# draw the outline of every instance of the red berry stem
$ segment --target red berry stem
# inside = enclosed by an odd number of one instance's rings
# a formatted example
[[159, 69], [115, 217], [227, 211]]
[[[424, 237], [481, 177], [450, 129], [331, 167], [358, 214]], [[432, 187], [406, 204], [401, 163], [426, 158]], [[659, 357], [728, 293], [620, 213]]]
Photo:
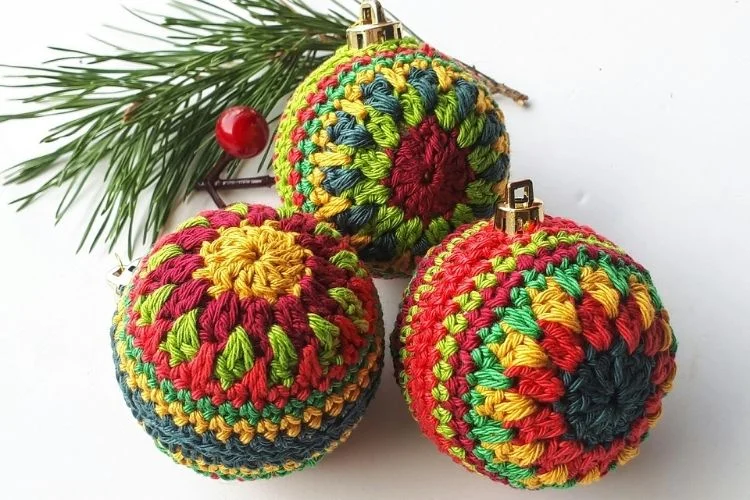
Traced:
[[226, 208], [226, 204], [217, 191], [216, 186], [216, 182], [221, 173], [234, 158], [234, 157], [225, 152], [221, 156], [217, 162], [207, 174], [203, 181], [199, 183], [197, 187], [200, 189], [205, 189], [209, 194], [219, 209]]

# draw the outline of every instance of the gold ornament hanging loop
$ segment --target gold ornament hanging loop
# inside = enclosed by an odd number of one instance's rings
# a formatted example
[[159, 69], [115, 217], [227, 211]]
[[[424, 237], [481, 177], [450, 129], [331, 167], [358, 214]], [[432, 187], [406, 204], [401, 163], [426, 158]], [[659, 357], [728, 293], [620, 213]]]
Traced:
[[504, 200], [498, 205], [495, 216], [495, 227], [500, 230], [509, 234], [514, 234], [522, 230], [526, 224], [533, 221], [538, 222], [543, 222], [544, 218], [543, 202], [534, 196], [533, 184], [531, 180], [527, 179], [508, 183], [507, 189]]
[[360, 7], [360, 13], [359, 20], [351, 27], [347, 31], [347, 36], [348, 46], [353, 49], [362, 49], [369, 45], [381, 43], [388, 40], [400, 40], [403, 36], [403, 28], [401, 23], [397, 21], [389, 21], [379, 0], [363, 0]]

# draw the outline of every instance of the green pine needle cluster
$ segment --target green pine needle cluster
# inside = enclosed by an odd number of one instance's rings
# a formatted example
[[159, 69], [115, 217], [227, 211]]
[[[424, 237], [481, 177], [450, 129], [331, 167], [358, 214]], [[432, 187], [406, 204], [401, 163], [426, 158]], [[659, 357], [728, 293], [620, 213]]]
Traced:
[[[42, 142], [55, 143], [55, 151], [18, 164], [7, 171], [6, 183], [21, 183], [50, 177], [33, 191], [13, 202], [20, 210], [48, 191], [59, 189], [63, 192], [56, 214], [58, 220], [64, 216], [83, 189], [92, 184], [92, 174], [99, 169], [105, 172], [104, 193], [84, 233], [80, 248], [106, 241], [110, 248], [126, 233], [130, 254], [139, 236], [145, 244], [158, 235], [176, 202], [188, 195], [222, 154], [214, 139], [213, 130], [217, 116], [230, 105], [248, 105], [267, 115], [299, 82], [345, 42], [345, 32], [357, 16], [337, 1], [334, 10], [323, 12], [313, 9], [301, 0], [185, 0], [172, 3], [175, 16], [157, 16], [131, 12], [162, 35], [130, 33], [138, 37], [147, 37], [162, 48], [144, 53], [109, 44], [104, 54], [54, 48], [62, 57], [38, 67], [14, 67], [23, 79], [13, 87], [27, 88], [36, 93], [22, 100], [36, 109], [20, 114], [0, 116], [0, 122], [66, 114], [68, 120], [52, 129]], [[146, 221], [136, 221], [136, 206], [149, 196]]]

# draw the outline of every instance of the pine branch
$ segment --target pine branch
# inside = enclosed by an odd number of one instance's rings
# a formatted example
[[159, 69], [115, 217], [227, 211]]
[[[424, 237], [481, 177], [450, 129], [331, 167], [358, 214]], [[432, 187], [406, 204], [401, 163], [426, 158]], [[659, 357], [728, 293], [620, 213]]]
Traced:
[[[345, 30], [354, 20], [339, 13], [314, 11], [301, 0], [232, 0], [218, 6], [205, 0], [173, 1], [175, 16], [159, 16], [130, 11], [135, 16], [159, 30], [159, 35], [131, 32], [133, 36], [159, 41], [165, 47], [144, 53], [105, 43], [108, 54], [52, 48], [60, 56], [41, 67], [11, 67], [21, 73], [22, 82], [11, 86], [39, 92], [21, 101], [39, 106], [36, 110], [12, 115], [0, 115], [0, 122], [74, 113], [68, 121], [53, 128], [43, 142], [56, 144], [55, 151], [24, 162], [7, 170], [5, 183], [23, 183], [51, 173], [51, 178], [26, 195], [11, 202], [21, 210], [52, 189], [64, 189], [55, 216], [61, 220], [98, 168], [105, 169], [105, 191], [84, 233], [80, 248], [106, 241], [111, 248], [122, 233], [127, 233], [130, 254], [138, 237], [144, 242], [156, 237], [176, 202], [188, 195], [222, 153], [211, 137], [215, 119], [228, 105], [248, 105], [266, 114], [333, 51], [345, 43]], [[147, 189], [151, 189], [148, 215], [142, 228], [133, 227], [137, 203]]]
[[[0, 122], [64, 115], [67, 120], [51, 129], [41, 142], [54, 144], [57, 149], [14, 166], [5, 172], [5, 184], [22, 184], [48, 175], [49, 180], [12, 202], [20, 211], [49, 191], [62, 190], [55, 216], [58, 221], [65, 216], [81, 192], [93, 184], [92, 173], [104, 170], [104, 191], [86, 227], [78, 250], [105, 242], [111, 250], [122, 234], [127, 233], [128, 251], [131, 256], [137, 239], [145, 243], [157, 236], [175, 205], [193, 191], [222, 154], [212, 135], [217, 116], [230, 105], [249, 105], [267, 116], [274, 106], [346, 41], [346, 30], [354, 21], [357, 1], [350, 0], [351, 10], [338, 0], [330, 0], [335, 9], [324, 12], [313, 9], [303, 0], [177, 0], [170, 3], [175, 14], [170, 17], [128, 10], [155, 34], [111, 28], [162, 47], [144, 52], [101, 41], [107, 51], [101, 53], [52, 47], [57, 56], [40, 67], [11, 66], [21, 80], [9, 86], [33, 93], [21, 101], [37, 107], [33, 111], [0, 116]], [[527, 98], [468, 65], [464, 65], [491, 88], [523, 104]], [[136, 207], [148, 195], [148, 212], [142, 227], [134, 227]], [[236, 161], [228, 169], [230, 176], [238, 167]]]

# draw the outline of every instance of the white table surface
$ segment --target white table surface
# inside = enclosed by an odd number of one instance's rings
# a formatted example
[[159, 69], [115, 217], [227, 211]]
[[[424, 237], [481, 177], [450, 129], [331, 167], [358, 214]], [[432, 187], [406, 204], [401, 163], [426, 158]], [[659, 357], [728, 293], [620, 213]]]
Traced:
[[[592, 487], [533, 493], [536, 498], [750, 499], [745, 481], [750, 470], [749, 387], [750, 332], [742, 315], [748, 311], [748, 222], [750, 175], [750, 2], [745, 0], [515, 1], [490, 2], [485, 0], [393, 2], [389, 3], [404, 21], [439, 49], [470, 62], [533, 96], [533, 107], [525, 111], [503, 101], [513, 147], [514, 177], [532, 176], [549, 212], [587, 223], [625, 247], [650, 270], [670, 312], [680, 344], [675, 391], [666, 399], [663, 419], [644, 446], [640, 457]], [[227, 483], [206, 479], [178, 466], [158, 452], [127, 411], [114, 380], [108, 333], [114, 300], [103, 279], [116, 260], [102, 250], [75, 255], [80, 232], [93, 198], [84, 196], [74, 212], [55, 228], [52, 221], [58, 193], [48, 196], [19, 215], [6, 203], [25, 189], [1, 187], [0, 198], [0, 499], [152, 499], [527, 498], [525, 494], [470, 474], [437, 452], [412, 422], [392, 378], [392, 368], [388, 359], [381, 387], [365, 419], [348, 443], [314, 468], [280, 479], [250, 483]], [[0, 63], [34, 64], [48, 57], [46, 45], [96, 47], [86, 33], [103, 35], [102, 23], [135, 26], [119, 7], [122, 0], [28, 0], [0, 4]], [[0, 124], [0, 169], [43, 151], [38, 144], [48, 122]], [[388, 326], [392, 324], [405, 281], [378, 282]], [[211, 204], [205, 195], [197, 195], [176, 210], [172, 224]], [[166, 1], [128, 0], [128, 5], [161, 12]], [[18, 94], [0, 88], [0, 112], [21, 109], [5, 100]], [[253, 201], [278, 204], [273, 190], [249, 193]]]

